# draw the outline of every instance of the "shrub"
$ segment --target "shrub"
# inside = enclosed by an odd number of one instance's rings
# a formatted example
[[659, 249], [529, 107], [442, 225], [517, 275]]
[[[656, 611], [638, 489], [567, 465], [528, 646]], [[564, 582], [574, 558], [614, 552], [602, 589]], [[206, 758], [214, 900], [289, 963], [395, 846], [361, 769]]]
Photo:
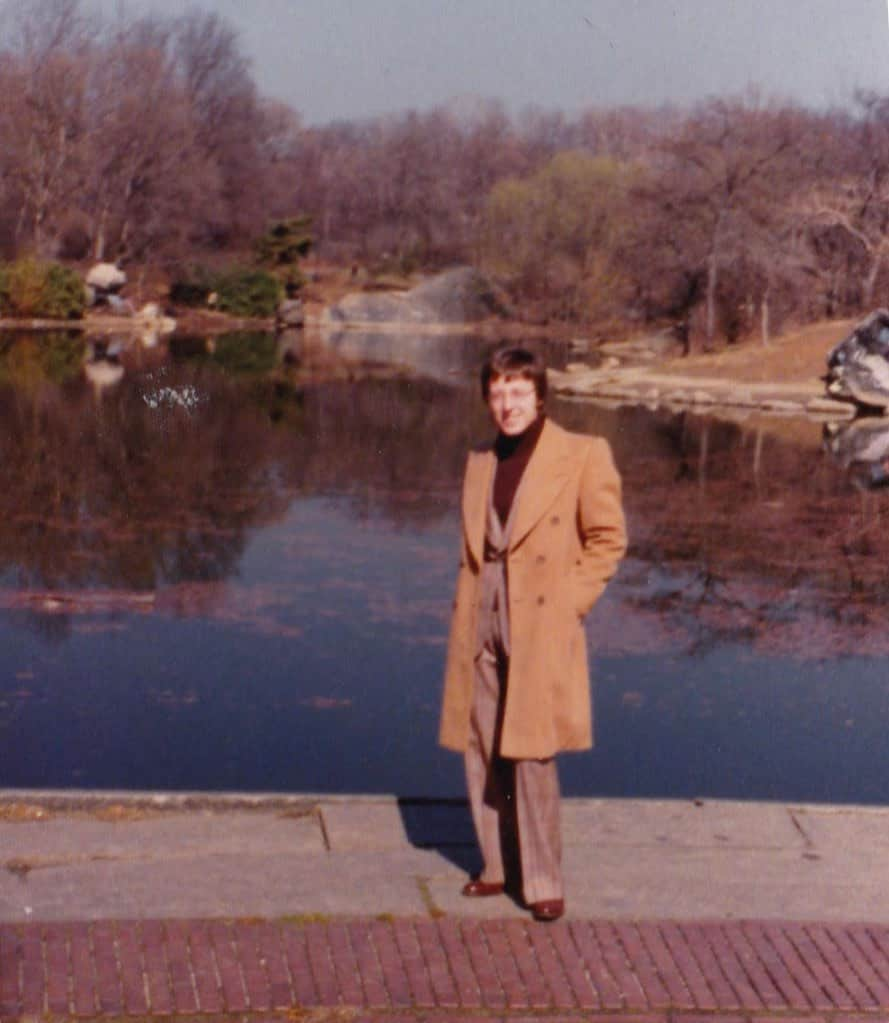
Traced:
[[170, 299], [175, 304], [190, 306], [205, 306], [211, 294], [218, 296], [214, 307], [232, 315], [247, 318], [265, 318], [273, 315], [282, 297], [283, 289], [279, 280], [270, 273], [259, 269], [235, 268], [213, 274], [201, 268], [197, 268], [174, 281], [170, 288]]
[[275, 337], [268, 332], [239, 331], [223, 334], [217, 338], [212, 359], [228, 372], [242, 374], [258, 373], [264, 374], [273, 369], [277, 361], [277, 343]]
[[27, 258], [0, 266], [0, 312], [8, 316], [26, 318], [77, 319], [83, 315], [86, 299], [84, 286], [78, 274], [62, 264], [42, 262], [32, 258]]
[[257, 256], [260, 262], [273, 266], [294, 266], [308, 253], [312, 246], [311, 229], [311, 218], [307, 216], [298, 216], [275, 222], [269, 229], [256, 243]]
[[214, 288], [212, 276], [205, 268], [196, 267], [174, 280], [170, 287], [169, 297], [174, 304], [192, 307], [199, 306], [206, 306], [209, 297]]
[[218, 276], [214, 283], [218, 301], [217, 306], [221, 311], [242, 317], [268, 317], [273, 315], [282, 297], [281, 283], [272, 275], [266, 271], [250, 269], [234, 269]]
[[82, 317], [86, 302], [84, 285], [79, 276], [75, 271], [61, 264], [50, 264], [47, 269], [43, 290], [41, 315], [49, 318], [62, 319], [78, 319]]

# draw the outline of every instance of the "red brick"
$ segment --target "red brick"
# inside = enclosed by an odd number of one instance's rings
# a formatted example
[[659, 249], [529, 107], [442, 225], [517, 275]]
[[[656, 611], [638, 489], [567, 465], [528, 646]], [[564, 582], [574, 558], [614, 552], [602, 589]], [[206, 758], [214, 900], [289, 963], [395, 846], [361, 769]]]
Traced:
[[270, 1008], [281, 1009], [294, 1007], [295, 999], [282, 943], [280, 927], [265, 923], [257, 925], [256, 933], [257, 949], [265, 968], [269, 986]]
[[627, 959], [631, 964], [645, 995], [645, 1006], [658, 1009], [671, 1007], [671, 1000], [669, 993], [660, 979], [655, 965], [644, 944], [638, 928], [634, 925], [616, 921], [612, 928], [622, 946]]
[[502, 925], [523, 984], [528, 994], [530, 1006], [536, 1009], [553, 1007], [552, 995], [541, 975], [529, 934], [531, 927], [546, 927], [546, 924], [527, 923], [516, 919], [506, 919]]
[[645, 996], [637, 979], [627, 967], [626, 961], [620, 951], [617, 937], [608, 925], [595, 926], [592, 922], [572, 921], [568, 926], [601, 1005], [602, 1009], [617, 1009], [627, 1006], [638, 1007], [645, 1005]]
[[349, 921], [346, 926], [349, 943], [357, 965], [357, 971], [363, 990], [363, 1004], [371, 1006], [386, 1007], [392, 1005], [385, 986], [383, 975], [376, 948], [371, 937], [371, 921], [363, 921]]
[[200, 922], [190, 922], [185, 924], [194, 989], [200, 1013], [218, 1013], [224, 1009], [224, 999], [220, 981], [213, 942], [207, 926]]
[[175, 1011], [182, 1014], [193, 1014], [199, 1010], [199, 1002], [192, 967], [189, 945], [190, 926], [185, 921], [170, 921], [165, 924], [166, 958]]
[[819, 1003], [829, 1002], [811, 976], [804, 968], [795, 949], [778, 924], [767, 923], [756, 926], [750, 925], [744, 930], [759, 955], [760, 960], [768, 969], [786, 999], [786, 1007], [797, 1011], [807, 1008], [818, 1007]]
[[445, 919], [437, 921], [438, 939], [444, 950], [448, 966], [456, 988], [461, 1006], [469, 1008], [478, 1008], [482, 1006], [481, 994], [456, 921]]
[[[804, 1016], [795, 1015], [791, 1016], [782, 1014], [777, 1016], [767, 1015], [754, 1017], [755, 1023], [828, 1023], [828, 1018], [819, 1014], [811, 1013]], [[872, 1017], [868, 1023], [881, 1023], [883, 1022]], [[829, 1023], [837, 1023], [837, 1020], [831, 1015]], [[714, 1023], [722, 1023], [719, 1019]]]
[[[737, 1015], [729, 1015], [708, 1013], [704, 1015], [693, 1012], [678, 1011], [670, 1015], [670, 1023], [748, 1023], [749, 1017]], [[809, 1023], [819, 1023], [819, 1021], [811, 1021], [810, 1019]]]
[[137, 923], [123, 922], [116, 926], [119, 971], [125, 1011], [131, 1015], [145, 1015], [149, 1012], [144, 972], [141, 956], [141, 937]]
[[21, 1003], [23, 1015], [41, 1015], [44, 1010], [44, 996], [45, 984], [44, 977], [43, 944], [40, 933], [33, 929], [27, 929], [22, 943], [21, 980]]
[[694, 1006], [699, 1009], [715, 1009], [721, 1007], [681, 927], [675, 923], [665, 923], [658, 928], [668, 953], [672, 958], [693, 1000]]
[[889, 966], [879, 947], [873, 939], [867, 928], [862, 925], [831, 928], [831, 934], [841, 945], [848, 956], [858, 964], [859, 971], [879, 1005], [889, 1006]]
[[392, 934], [396, 950], [403, 964], [411, 994], [412, 1004], [421, 1007], [435, 1006], [435, 996], [430, 982], [428, 966], [412, 921], [396, 919], [392, 927]]
[[493, 953], [488, 942], [485, 928], [480, 921], [463, 920], [459, 926], [465, 948], [472, 966], [483, 1004], [489, 1008], [501, 1008], [507, 1006], [507, 997], [501, 984]]
[[517, 967], [502, 921], [488, 921], [485, 926], [485, 932], [492, 958], [507, 1005], [512, 1008], [530, 1006], [530, 998]]
[[683, 924], [678, 926], [687, 947], [699, 966], [713, 995], [715, 1007], [727, 1010], [741, 1009], [741, 1002], [720, 966], [719, 960], [710, 941], [710, 932], [712, 928], [693, 923]]
[[[674, 927], [671, 923], [662, 927], [652, 924], [640, 923], [637, 929], [658, 972], [659, 977], [666, 989], [672, 1006], [678, 1009], [688, 1009], [701, 1008], [701, 1002], [694, 997], [676, 961], [664, 939], [662, 930]], [[701, 977], [699, 969], [696, 976]], [[704, 990], [708, 994], [704, 983]]]
[[325, 927], [320, 924], [310, 924], [305, 929], [306, 944], [310, 969], [319, 997], [319, 1004], [326, 1006], [337, 1006], [341, 1001], [338, 977], [333, 960], [333, 954]]
[[[838, 1014], [832, 1014], [829, 1018], [829, 1023], [883, 1023], [884, 1016], [877, 1017], [872, 1013], [855, 1013], [851, 1014], [842, 1013]], [[828, 1023], [828, 1019], [825, 1019], [825, 1023]]]
[[294, 994], [294, 1004], [298, 1007], [320, 1005], [322, 1000], [314, 979], [306, 936], [304, 929], [294, 926], [282, 925], [281, 940]]
[[455, 1009], [460, 1003], [459, 994], [450, 972], [447, 955], [440, 939], [438, 927], [434, 921], [420, 921], [415, 922], [415, 929], [428, 969], [428, 977], [438, 1005]]
[[788, 924], [785, 929], [788, 936], [793, 942], [802, 960], [817, 979], [821, 987], [831, 1002], [831, 1007], [844, 1010], [855, 1010], [861, 1008], [843, 982], [842, 969], [847, 965], [832, 942], [819, 943], [815, 941], [810, 930], [799, 924]]
[[569, 924], [563, 921], [553, 924], [548, 931], [553, 947], [567, 981], [571, 988], [574, 1003], [585, 1009], [597, 1008], [601, 1004], [597, 993], [591, 981], [582, 955], [576, 944]]
[[254, 924], [241, 922], [233, 926], [233, 939], [236, 955], [241, 966], [249, 1005], [252, 1011], [265, 1011], [271, 1009], [271, 998], [268, 980], [263, 962], [257, 948], [257, 929]]
[[549, 991], [553, 1005], [560, 1008], [574, 1008], [577, 1004], [572, 986], [567, 977], [553, 943], [553, 934], [555, 930], [564, 931], [564, 924], [556, 922], [542, 927], [528, 926], [528, 933], [543, 979]]
[[213, 949], [219, 980], [226, 1009], [230, 1012], [242, 1012], [248, 1008], [246, 989], [240, 965], [234, 950], [232, 928], [222, 921], [213, 921], [208, 924], [208, 932]]
[[[767, 941], [760, 928], [748, 928], [738, 923], [728, 923], [721, 926], [717, 925], [712, 928], [710, 935], [715, 948], [725, 951], [725, 958], [719, 953], [720, 963], [727, 978], [736, 991], [741, 1001], [741, 1007], [748, 1010], [764, 1007], [771, 1011], [808, 1004], [796, 986], [782, 982], [780, 990], [772, 980], [773, 975], [786, 975], [786, 969], [771, 944]], [[798, 994], [801, 1002], [794, 1003], [790, 996]]]
[[370, 939], [376, 953], [382, 976], [384, 986], [390, 1005], [400, 1007], [406, 1007], [414, 1004], [406, 968], [396, 943], [392, 925], [373, 920], [370, 925]]
[[70, 1001], [70, 982], [71, 968], [68, 950], [68, 935], [65, 926], [49, 924], [45, 928], [43, 937], [46, 974], [46, 1008], [51, 1015], [66, 1015], [71, 1012]]
[[162, 924], [155, 921], [146, 921], [141, 924], [142, 952], [149, 1006], [150, 1011], [154, 1014], [171, 1014], [174, 1006], [167, 969], [166, 956], [166, 941]]
[[21, 943], [15, 930], [8, 926], [2, 926], [0, 930], [0, 1015], [12, 1017], [20, 1015], [19, 982], [21, 951]]
[[72, 982], [72, 1004], [75, 1015], [94, 1015], [98, 1009], [96, 996], [93, 963], [93, 953], [89, 928], [84, 924], [74, 924], [70, 933], [70, 947]]
[[848, 993], [856, 1009], [868, 1009], [878, 1007], [879, 1003], [863, 979], [865, 973], [872, 979], [879, 980], [873, 972], [856, 952], [855, 947], [845, 937], [840, 928], [831, 929], [821, 925], [810, 925], [805, 928], [806, 932], [819, 949], [830, 968]]
[[351, 945], [347, 925], [343, 922], [332, 922], [327, 925], [326, 931], [330, 955], [336, 976], [340, 1003], [350, 1006], [361, 1006], [365, 1004], [365, 995], [361, 983], [358, 963]]

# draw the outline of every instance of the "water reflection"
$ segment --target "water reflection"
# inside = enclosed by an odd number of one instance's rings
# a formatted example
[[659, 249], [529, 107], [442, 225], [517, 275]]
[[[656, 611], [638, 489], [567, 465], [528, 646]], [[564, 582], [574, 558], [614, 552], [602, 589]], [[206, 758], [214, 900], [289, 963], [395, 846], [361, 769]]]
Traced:
[[[464, 369], [438, 380], [346, 360], [310, 339], [243, 335], [237, 338], [168, 338], [154, 349], [124, 348], [115, 353], [124, 373], [98, 397], [82, 368], [102, 355], [75, 339], [9, 342], [0, 350], [0, 451], [6, 470], [0, 520], [0, 785], [392, 791], [420, 796], [462, 793], [460, 765], [434, 746], [441, 665], [457, 551], [457, 500], [465, 450], [488, 433], [474, 383]], [[881, 448], [878, 438], [843, 441], [854, 454], [827, 457], [820, 425], [801, 421], [720, 422], [696, 416], [555, 402], [554, 413], [567, 426], [608, 436], [624, 477], [632, 550], [615, 583], [588, 623], [596, 654], [598, 747], [590, 756], [565, 758], [564, 783], [569, 793], [876, 800], [889, 799], [889, 772], [883, 766], [882, 735], [889, 720], [889, 694], [883, 680], [887, 494], [857, 486], [847, 471]]]
[[876, 489], [889, 485], [889, 421], [882, 417], [861, 417], [844, 424], [828, 424], [824, 431], [824, 447], [842, 467], [847, 470], [855, 485], [863, 489]]

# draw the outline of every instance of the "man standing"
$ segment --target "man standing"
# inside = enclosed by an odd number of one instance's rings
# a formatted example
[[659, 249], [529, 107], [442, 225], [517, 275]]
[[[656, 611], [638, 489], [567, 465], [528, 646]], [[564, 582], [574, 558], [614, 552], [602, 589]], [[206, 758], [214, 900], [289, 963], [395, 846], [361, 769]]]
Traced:
[[592, 711], [583, 618], [597, 600], [626, 550], [626, 540], [619, 478], [606, 440], [567, 432], [545, 416], [546, 369], [541, 357], [521, 347], [511, 347], [495, 351], [481, 370], [482, 393], [498, 432], [494, 443], [470, 452], [463, 484], [461, 556], [448, 649], [440, 733], [441, 745], [464, 753], [469, 800], [484, 865], [480, 874], [463, 887], [464, 896], [479, 897], [502, 893], [521, 871], [521, 896], [537, 920], [552, 921], [564, 914], [558, 779], [554, 756], [558, 751], [587, 749], [592, 746]]

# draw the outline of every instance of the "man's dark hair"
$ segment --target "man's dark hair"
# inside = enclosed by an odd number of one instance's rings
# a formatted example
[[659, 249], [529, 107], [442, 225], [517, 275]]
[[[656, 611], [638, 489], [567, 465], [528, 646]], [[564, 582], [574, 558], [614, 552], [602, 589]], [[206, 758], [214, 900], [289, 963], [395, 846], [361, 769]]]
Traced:
[[521, 379], [531, 380], [534, 384], [538, 400], [542, 402], [546, 396], [547, 384], [546, 365], [541, 355], [520, 346], [509, 346], [497, 349], [486, 360], [481, 370], [481, 387], [483, 399], [488, 401], [491, 380], [501, 377], [517, 377]]

